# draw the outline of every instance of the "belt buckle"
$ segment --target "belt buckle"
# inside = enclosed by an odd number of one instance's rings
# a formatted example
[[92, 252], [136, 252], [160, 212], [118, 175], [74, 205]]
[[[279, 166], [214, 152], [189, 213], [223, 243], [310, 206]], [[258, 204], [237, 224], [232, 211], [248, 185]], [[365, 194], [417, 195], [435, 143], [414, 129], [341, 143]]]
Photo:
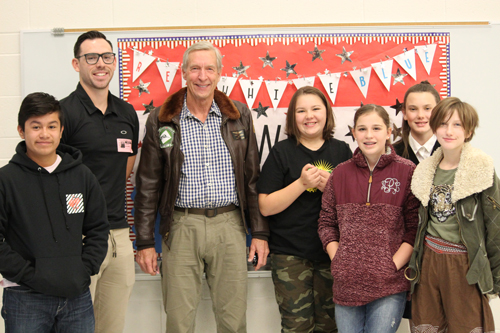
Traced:
[[[217, 216], [217, 208], [213, 208], [215, 209], [206, 209], [205, 212], [205, 216], [209, 218], [211, 218]], [[213, 216], [212, 214], [209, 214], [209, 212], [213, 212]]]

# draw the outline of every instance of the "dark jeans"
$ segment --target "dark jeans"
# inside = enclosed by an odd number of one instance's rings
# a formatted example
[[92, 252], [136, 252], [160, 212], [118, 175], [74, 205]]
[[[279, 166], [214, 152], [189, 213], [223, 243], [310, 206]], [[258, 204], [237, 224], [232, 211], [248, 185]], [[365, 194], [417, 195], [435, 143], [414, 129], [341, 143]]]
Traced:
[[89, 290], [78, 296], [73, 298], [67, 298], [45, 295], [28, 290], [12, 288], [5, 288], [3, 294], [3, 306], [1, 312], [5, 322], [5, 333], [35, 332], [39, 333], [48, 332], [94, 333], [94, 316], [91, 296]]

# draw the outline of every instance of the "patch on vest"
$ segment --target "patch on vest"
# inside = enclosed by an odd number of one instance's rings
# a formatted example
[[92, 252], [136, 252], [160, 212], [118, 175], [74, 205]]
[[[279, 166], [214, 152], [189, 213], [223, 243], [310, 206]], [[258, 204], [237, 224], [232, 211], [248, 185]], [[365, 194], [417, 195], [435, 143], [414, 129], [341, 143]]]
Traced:
[[80, 192], [75, 194], [66, 194], [67, 213], [69, 214], [73, 214], [84, 213], [84, 203], [83, 196]]
[[165, 126], [158, 129], [160, 142], [160, 148], [169, 148], [173, 146], [173, 139], [175, 131], [172, 127], [168, 126]]
[[400, 190], [400, 182], [395, 178], [386, 178], [386, 179], [382, 181], [382, 185], [381, 189], [386, 193], [390, 193], [395, 194], [399, 192]]
[[237, 131], [233, 131], [231, 132], [234, 140], [245, 140], [246, 138], [245, 134], [245, 130], [244, 129]]

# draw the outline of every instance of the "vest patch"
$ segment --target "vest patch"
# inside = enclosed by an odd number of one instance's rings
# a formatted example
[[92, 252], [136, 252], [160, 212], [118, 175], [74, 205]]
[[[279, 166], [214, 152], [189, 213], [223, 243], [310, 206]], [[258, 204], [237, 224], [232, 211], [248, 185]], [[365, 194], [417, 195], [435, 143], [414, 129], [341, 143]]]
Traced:
[[245, 140], [246, 138], [245, 134], [245, 130], [244, 129], [237, 131], [233, 131], [231, 132], [234, 140]]
[[158, 129], [160, 142], [160, 148], [169, 148], [173, 146], [173, 139], [175, 131], [172, 127], [168, 126], [165, 126]]

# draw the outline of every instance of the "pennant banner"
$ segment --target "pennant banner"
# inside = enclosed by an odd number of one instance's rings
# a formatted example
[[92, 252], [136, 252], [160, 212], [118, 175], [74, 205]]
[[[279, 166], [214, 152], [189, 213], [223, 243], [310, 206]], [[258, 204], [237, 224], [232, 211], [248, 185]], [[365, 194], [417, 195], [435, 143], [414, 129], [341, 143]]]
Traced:
[[402, 54], [395, 56], [394, 58], [405, 71], [416, 81], [417, 79], [416, 75], [415, 56], [415, 49], [411, 49], [411, 50], [406, 51]]
[[305, 77], [297, 79], [294, 79], [292, 80], [295, 85], [297, 89], [299, 89], [305, 86], [314, 86], [315, 78], [316, 77], [313, 76], [309, 77]]
[[339, 73], [330, 73], [328, 74], [318, 75], [329, 97], [333, 105], [335, 104], [338, 88], [339, 83], [341, 74]]
[[152, 56], [142, 52], [135, 50], [134, 49], [133, 66], [133, 82], [135, 82], [139, 77], [149, 66], [156, 58]]
[[392, 79], [391, 73], [393, 64], [393, 60], [392, 59], [385, 61], [372, 64], [371, 65], [377, 75], [384, 85], [388, 92], [389, 90], [390, 92], [391, 82], [391, 77]]
[[278, 105], [283, 95], [288, 83], [285, 81], [280, 81], [276, 80], [274, 81], [266, 81], [266, 85], [268, 93], [271, 99], [271, 100], [274, 110], [277, 110]]
[[437, 45], [436, 44], [433, 44], [429, 45], [419, 45], [415, 46], [416, 51], [419, 56], [420, 59], [426, 70], [428, 75], [430, 75], [431, 70]]
[[370, 81], [371, 71], [371, 67], [361, 69], [352, 71], [350, 73], [365, 98], [366, 98]]
[[179, 62], [171, 62], [173, 63], [157, 61], [156, 64], [162, 78], [162, 80], [164, 84], [167, 91], [168, 93], [170, 90], [170, 88], [177, 72], [179, 68]]
[[258, 80], [250, 80], [240, 79], [239, 82], [249, 109], [252, 109], [255, 100], [259, 91], [262, 81]]

